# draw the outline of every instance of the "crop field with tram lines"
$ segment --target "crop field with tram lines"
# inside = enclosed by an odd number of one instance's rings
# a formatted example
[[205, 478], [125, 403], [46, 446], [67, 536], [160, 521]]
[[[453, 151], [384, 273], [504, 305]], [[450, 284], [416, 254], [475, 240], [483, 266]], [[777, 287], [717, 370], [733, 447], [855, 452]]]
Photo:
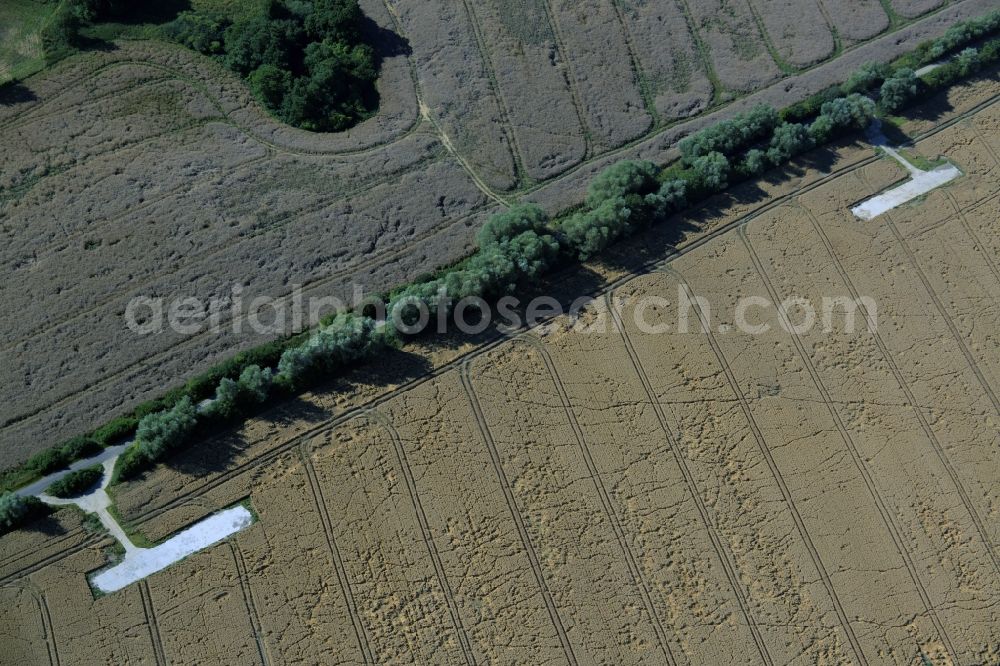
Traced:
[[[372, 292], [385, 291], [467, 254], [482, 220], [508, 203], [525, 197], [554, 212], [577, 205], [591, 175], [616, 160], [638, 157], [666, 163], [681, 135], [761, 101], [784, 106], [841, 79], [865, 61], [890, 59], [961, 18], [980, 14], [992, 4], [986, 0], [853, 2], [804, 0], [793, 7], [778, 1], [602, 0], [589, 6], [545, 0], [405, 3], [362, 0], [372, 39], [383, 59], [378, 114], [344, 133], [314, 134], [279, 124], [264, 112], [233, 73], [181, 47], [155, 41], [126, 40], [109, 49], [79, 54], [0, 92], [0, 291], [0, 300], [14, 313], [2, 330], [0, 465], [6, 467], [121, 414], [242, 349], [266, 342], [245, 327], [223, 326], [221, 334], [133, 336], [121, 324], [126, 303], [135, 296], [223, 298], [239, 283], [248, 302], [261, 294], [288, 300], [293, 290], [351, 300], [351, 284], [362, 283]], [[11, 8], [10, 30], [23, 30], [38, 16]], [[35, 57], [27, 46], [9, 64]], [[223, 323], [248, 317], [223, 310]]]
[[[117, 663], [766, 664], [994, 664], [1000, 662], [1000, 460], [994, 454], [1000, 420], [999, 263], [1000, 108], [993, 76], [950, 89], [936, 114], [914, 112], [902, 128], [915, 139], [910, 153], [957, 164], [963, 177], [869, 222], [856, 219], [850, 206], [905, 179], [905, 171], [861, 142], [842, 141], [819, 169], [808, 155], [789, 168], [794, 177], [749, 183], [691, 213], [698, 225], [675, 248], [657, 228], [553, 279], [555, 291], [593, 296], [578, 318], [560, 316], [517, 334], [423, 345], [391, 362], [392, 369], [364, 367], [297, 400], [281, 404], [113, 491], [119, 515], [128, 527], [154, 543], [222, 507], [247, 501], [260, 520], [245, 531], [119, 592], [95, 598], [84, 575], [105, 564], [112, 541], [68, 510], [0, 539], [0, 620], [6, 657], [19, 664]], [[732, 318], [738, 298], [819, 298], [828, 294], [872, 297], [879, 311], [861, 311], [862, 325], [792, 335], [774, 318], [765, 334], [742, 333]], [[308, 158], [319, 169], [330, 165], [319, 157], [261, 148], [244, 121], [210, 127], [217, 137], [242, 136], [247, 150], [221, 178], [278, 179]], [[636, 305], [651, 295], [674, 299], [691, 297], [693, 328], [652, 333], [637, 326]], [[422, 122], [409, 130], [401, 120], [401, 141], [427, 142], [423, 173], [467, 174]], [[313, 212], [290, 209], [272, 228], [336, 219], [316, 192]], [[475, 184], [454, 191], [449, 206], [464, 200], [469, 216], [491, 205]], [[253, 242], [250, 228], [233, 230], [217, 249]], [[401, 160], [397, 144], [355, 151]], [[651, 308], [645, 321], [671, 321], [668, 309]], [[296, 204], [302, 205], [312, 184], [301, 176]], [[41, 243], [38, 261], [60, 250]], [[252, 168], [286, 159], [279, 171]], [[362, 192], [367, 174], [352, 172]], [[85, 195], [65, 190], [67, 203]]]

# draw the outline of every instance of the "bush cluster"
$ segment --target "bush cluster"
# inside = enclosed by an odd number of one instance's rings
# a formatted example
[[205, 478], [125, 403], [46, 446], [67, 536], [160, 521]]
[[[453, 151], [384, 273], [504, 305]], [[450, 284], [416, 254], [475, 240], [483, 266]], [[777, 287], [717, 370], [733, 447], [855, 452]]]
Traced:
[[905, 67], [897, 70], [882, 83], [879, 96], [879, 106], [885, 111], [891, 113], [900, 109], [909, 103], [918, 93], [918, 80], [913, 70]]
[[75, 497], [82, 494], [99, 483], [103, 475], [103, 467], [99, 465], [73, 471], [54, 482], [46, 489], [46, 493], [54, 497], [63, 498]]

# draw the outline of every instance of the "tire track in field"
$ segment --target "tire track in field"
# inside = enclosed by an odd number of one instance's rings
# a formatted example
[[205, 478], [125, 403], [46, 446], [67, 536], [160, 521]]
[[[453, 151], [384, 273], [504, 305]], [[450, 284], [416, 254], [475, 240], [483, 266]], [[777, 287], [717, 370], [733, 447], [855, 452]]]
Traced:
[[[447, 220], [440, 225], [422, 232], [410, 238], [408, 244], [399, 246], [393, 251], [380, 254], [369, 261], [358, 260], [319, 278], [299, 284], [300, 290], [313, 290], [356, 273], [388, 266], [412, 251], [412, 245], [433, 238], [453, 227], [464, 224], [471, 218], [482, 213], [482, 206], [459, 218]], [[5, 428], [25, 421], [51, 409], [67, 403], [80, 394], [108, 384], [124, 375], [131, 373], [138, 367], [154, 365], [165, 357], [173, 355], [181, 346], [189, 346], [214, 333], [209, 329], [187, 337], [176, 345], [135, 360], [128, 365], [91, 383], [85, 388], [65, 394], [46, 405], [11, 418], [0, 424], [0, 428]], [[230, 246], [220, 246], [197, 255], [200, 260], [227, 253], [234, 247], [261, 235], [294, 223], [300, 218], [339, 204], [343, 199], [339, 198], [316, 204], [314, 209], [296, 213], [293, 219], [284, 219], [279, 222], [257, 228], [253, 234], [242, 236]], [[119, 295], [108, 298], [101, 303], [79, 312], [55, 325], [60, 326], [80, 318], [112, 303]], [[38, 330], [27, 338], [22, 339], [0, 351], [10, 352], [27, 340], [41, 336], [49, 329]], [[134, 291], [163, 278], [165, 274], [157, 274], [138, 286], [129, 285]], [[290, 291], [287, 295], [275, 298], [273, 303], [280, 305], [292, 296]], [[231, 311], [229, 317], [219, 317], [219, 327], [226, 326], [232, 319]], [[172, 275], [192, 265], [192, 260], [165, 275]]]
[[332, 521], [329, 516], [325, 498], [311, 461], [311, 455], [304, 449], [305, 441], [299, 448], [300, 458], [303, 464], [328, 548], [336, 571], [337, 576], [363, 659], [366, 664], [377, 664], [364, 623], [359, 613], [349, 578], [333, 533]]
[[651, 597], [651, 586], [639, 567], [635, 555], [628, 544], [627, 536], [618, 518], [616, 510], [592, 456], [583, 431], [574, 412], [571, 401], [551, 356], [541, 340], [530, 334], [526, 334], [512, 342], [526, 344], [540, 355], [559, 396], [565, 415], [573, 430], [574, 435], [606, 517], [617, 540], [634, 586], [639, 589], [656, 637], [660, 649], [667, 663], [675, 666], [677, 663], [670, 649], [668, 636]]
[[556, 606], [546, 583], [535, 546], [531, 542], [523, 516], [517, 507], [511, 486], [502, 465], [498, 450], [474, 388], [470, 374], [470, 360], [459, 364], [458, 372], [461, 384], [471, 406], [480, 435], [487, 448], [503, 494], [505, 502], [518, 531], [522, 545], [545, 603], [552, 622], [561, 642], [566, 658], [572, 666], [577, 666], [578, 662]]
[[784, 479], [775, 461], [743, 391], [691, 288], [682, 274], [666, 265], [664, 272], [673, 276], [683, 288], [686, 296], [691, 302], [700, 324], [732, 391], [736, 397], [759, 450], [765, 460], [792, 518], [799, 536], [806, 548], [828, 594], [857, 661], [863, 666], [867, 666], [868, 662], [838, 596], [825, 566], [816, 548]]
[[964, 357], [969, 367], [976, 377], [981, 387], [993, 406], [996, 413], [1000, 415], [1000, 402], [968, 347], [965, 340], [956, 326], [937, 293], [933, 288], [912, 250], [892, 220], [891, 214], [888, 212], [884, 214], [886, 225], [890, 230], [903, 251], [907, 259], [946, 325]]
[[[807, 370], [829, 413], [865, 484], [871, 498], [904, 564], [926, 612], [946, 649], [950, 653], [952, 664], [960, 665], [958, 654], [919, 575], [912, 556], [902, 536], [902, 531], [894, 517], [896, 512], [883, 497], [870, 470], [836, 408], [835, 403], [798, 335], [790, 333], [790, 337], [801, 361]], [[783, 302], [766, 271], [762, 262], [746, 233], [746, 227], [740, 227], [738, 234], [752, 261], [754, 268], [774, 303]], [[778, 314], [785, 326], [792, 327], [786, 311], [778, 307]]]
[[[513, 175], [515, 183], [520, 183], [524, 173], [523, 160], [520, 149], [513, 132], [508, 108], [499, 93], [499, 88], [494, 71], [485, 54], [482, 38], [468, 2], [463, 1], [465, 12], [469, 20], [478, 54], [489, 84], [490, 90], [501, 116], [501, 129], [508, 143], [508, 150], [511, 156], [515, 171]], [[407, 55], [407, 60], [414, 86], [418, 108], [424, 106], [422, 87], [417, 68], [411, 55]], [[405, 35], [401, 18], [391, 0], [382, 0], [398, 35]], [[428, 114], [423, 114], [424, 119], [431, 123], [444, 144], [445, 132]], [[451, 151], [460, 159], [457, 152]], [[470, 176], [473, 171], [469, 168]]]
[[1000, 574], [1000, 562], [984, 524], [956, 470], [943, 447], [926, 418], [913, 392], [889, 348], [878, 332], [876, 323], [860, 298], [860, 294], [835, 251], [834, 246], [820, 223], [806, 206], [801, 205], [825, 247], [833, 265], [865, 318], [867, 327], [882, 356], [904, 394], [922, 429], [931, 444], [936, 456], [947, 473], [975, 527], [978, 534], [984, 545], [997, 573]]
[[6, 585], [12, 582], [26, 577], [57, 562], [89, 548], [104, 536], [95, 534], [90, 537], [86, 540], [64, 551], [62, 551], [31, 564], [9, 574], [0, 579], [0, 586]]
[[[11, 554], [0, 562], [0, 570], [8, 565], [22, 558], [26, 555], [32, 554], [37, 550], [35, 546], [30, 546]], [[83, 531], [80, 526], [69, 531], [57, 539], [53, 538], [47, 541], [45, 547], [50, 548], [64, 542], [75, 538], [79, 533]]]
[[383, 428], [392, 440], [396, 455], [420, 528], [421, 534], [446, 601], [451, 617], [466, 663], [470, 666], [475, 666], [476, 662], [468, 635], [436, 545], [430, 526], [423, 508], [409, 462], [400, 435], [388, 417], [377, 410], [372, 410], [366, 414], [372, 423]]
[[146, 622], [153, 648], [154, 658], [158, 666], [167, 666], [169, 663], [166, 657], [164, 650], [150, 590], [147, 579], [142, 579], [138, 585], [138, 589], [142, 603]]
[[49, 653], [49, 659], [52, 666], [60, 666], [60, 659], [58, 649], [58, 644], [55, 637], [50, 611], [46, 596], [43, 591], [37, 591], [37, 600], [45, 634], [47, 649]]
[[241, 588], [245, 606], [248, 614], [262, 666], [269, 666], [270, 661], [264, 639], [262, 626], [254, 598], [244, 557], [242, 552], [235, 540], [227, 538], [226, 542], [232, 552], [237, 576]]
[[666, 438], [676, 464], [681, 472], [688, 490], [695, 504], [716, 556], [723, 569], [762, 660], [768, 666], [774, 666], [775, 663], [768, 650], [747, 596], [739, 579], [738, 568], [724, 544], [721, 536], [701, 495], [696, 481], [680, 451], [680, 447], [672, 432], [664, 409], [643, 367], [627, 330], [615, 305], [613, 297], [614, 291], [610, 290], [605, 293], [606, 304], [615, 326], [621, 337], [632, 367], [640, 381], [647, 398], [655, 413], [661, 429]]

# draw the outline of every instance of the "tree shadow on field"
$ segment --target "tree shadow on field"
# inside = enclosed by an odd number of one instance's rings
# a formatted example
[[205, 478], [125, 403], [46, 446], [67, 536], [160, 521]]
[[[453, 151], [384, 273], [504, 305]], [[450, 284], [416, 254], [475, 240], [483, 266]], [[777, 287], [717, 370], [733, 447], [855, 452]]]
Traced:
[[[256, 437], [250, 442], [245, 437], [243, 423], [253, 423], [256, 433], [263, 429], [270, 435], [283, 428], [306, 425], [305, 432], [339, 417], [356, 407], [363, 407], [364, 399], [343, 409], [328, 409], [308, 399], [309, 394], [347, 396], [356, 395], [372, 388], [383, 389], [401, 385], [428, 374], [433, 369], [429, 360], [421, 355], [396, 349], [390, 349], [380, 353], [376, 362], [363, 362], [339, 375], [314, 383], [302, 396], [293, 396], [276, 402], [262, 411], [234, 421], [207, 425], [195, 434], [192, 444], [163, 461], [164, 465], [185, 475], [196, 476], [223, 472], [231, 468], [235, 458], [264, 443], [267, 437]], [[269, 448], [265, 444], [257, 455], [266, 453]]]
[[37, 97], [33, 91], [17, 81], [10, 81], [0, 85], [0, 106], [11, 106], [28, 103], [37, 100]]
[[360, 29], [364, 42], [372, 46], [376, 59], [376, 65], [380, 67], [385, 59], [402, 56], [411, 56], [412, 48], [408, 40], [391, 30], [380, 25], [366, 15], [363, 15], [360, 22]]

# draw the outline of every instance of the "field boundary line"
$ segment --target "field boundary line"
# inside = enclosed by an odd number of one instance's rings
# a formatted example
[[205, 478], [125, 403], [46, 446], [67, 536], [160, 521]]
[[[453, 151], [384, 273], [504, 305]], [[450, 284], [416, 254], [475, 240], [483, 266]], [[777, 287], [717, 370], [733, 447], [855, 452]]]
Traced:
[[[271, 461], [303, 442], [332, 429], [368, 410], [393, 398], [397, 395], [434, 379], [477, 357], [488, 353], [505, 342], [524, 334], [529, 329], [523, 325], [517, 329], [506, 333], [498, 331], [471, 350], [413, 379], [406, 381], [395, 388], [322, 423], [307, 429], [284, 442], [202, 483], [200, 487], [180, 495], [157, 507], [138, 514], [132, 521], [143, 522], [184, 504], [190, 496], [208, 491], [257, 466]], [[873, 154], [827, 174], [808, 185], [772, 199], [758, 208], [703, 234], [682, 247], [669, 249], [663, 256], [640, 263], [619, 278], [581, 294], [595, 300], [646, 274], [666, 266], [671, 262], [696, 250], [803, 194], [810, 192], [882, 159]], [[999, 94], [916, 138], [931, 136], [990, 105], [1000, 98]], [[568, 266], [553, 274], [553, 278], [574, 274], [580, 266]], [[282, 404], [277, 404], [259, 415], [276, 414], [283, 410]], [[549, 322], [553, 317], [540, 317], [539, 326]]]
[[142, 604], [147, 626], [152, 644], [155, 662], [160, 666], [166, 666], [169, 664], [163, 646], [157, 619], [155, 613], [151, 592], [149, 588], [147, 579], [143, 579], [139, 582], [138, 589]]
[[448, 579], [421, 501], [401, 437], [389, 418], [376, 409], [368, 413], [369, 419], [374, 425], [382, 427], [392, 440], [396, 455], [418, 523], [422, 536], [444, 596], [466, 663], [470, 666], [475, 666], [476, 662], [468, 635]]
[[248, 614], [256, 645], [261, 661], [262, 666], [269, 666], [270, 661], [264, 639], [262, 626], [255, 602], [243, 553], [234, 539], [227, 539], [226, 541], [232, 553], [237, 575], [244, 599], [244, 603]]
[[335, 539], [324, 495], [311, 461], [311, 454], [305, 450], [305, 441], [298, 448], [300, 457], [307, 478], [330, 554], [336, 571], [337, 577], [362, 655], [365, 664], [377, 664], [364, 623], [358, 610], [349, 578]]
[[856, 287], [836, 253], [832, 244], [819, 222], [808, 208], [800, 206], [806, 213], [821, 239], [834, 265], [852, 296], [858, 304], [874, 340], [915, 415], [920, 426], [949, 477], [987, 550], [996, 572], [1000, 574], [1000, 562], [983, 522], [959, 476], [942, 445], [927, 420], [913, 392], [889, 348], [877, 331], [870, 313], [861, 301]]
[[553, 360], [541, 340], [530, 334], [526, 334], [514, 340], [511, 344], [525, 344], [536, 351], [541, 357], [560, 398], [561, 406], [571, 427], [599, 500], [620, 548], [633, 584], [639, 589], [661, 651], [669, 664], [673, 665], [677, 664], [669, 645], [669, 639], [651, 595], [651, 586], [637, 564], [635, 556], [630, 547], [613, 503], [596, 465], [582, 429], [574, 412], [571, 401]]
[[890, 213], [885, 213], [885, 222], [903, 251], [917, 276], [945, 323], [981, 387], [993, 406], [996, 413], [1000, 415], [1000, 402], [968, 347], [963, 337], [955, 325], [950, 314], [944, 306], [905, 239], [900, 233], [892, 219]]
[[839, 599], [831, 579], [806, 527], [792, 495], [772, 455], [747, 399], [737, 380], [730, 364], [709, 325], [692, 289], [683, 275], [669, 266], [665, 266], [663, 272], [674, 277], [683, 288], [686, 296], [690, 301], [701, 326], [732, 391], [738, 399], [741, 409], [754, 438], [789, 511], [801, 540], [805, 546], [828, 594], [856, 659], [862, 666], [866, 666], [868, 662]]
[[[818, 371], [797, 335], [788, 334], [816, 389], [819, 393], [843, 441], [900, 556], [929, 617], [956, 666], [960, 664], [959, 656], [920, 577], [894, 517], [897, 512], [883, 497], [873, 476], [837, 409], [833, 400]], [[741, 227], [738, 234], [752, 261], [754, 268], [774, 302], [780, 302], [779, 295], [746, 232], [747, 227]], [[779, 308], [779, 317], [785, 325], [791, 328], [791, 323], [785, 311]]]
[[768, 666], [774, 666], [774, 661], [770, 654], [747, 596], [740, 581], [739, 568], [732, 559], [730, 550], [725, 546], [718, 527], [700, 494], [698, 484], [680, 450], [680, 446], [672, 432], [664, 409], [642, 365], [630, 336], [613, 301], [613, 289], [605, 293], [605, 300], [616, 329], [621, 337], [631, 364], [655, 413], [660, 426], [698, 512], [713, 548], [733, 591], [737, 604], [747, 622], [748, 630], [764, 663]]
[[548, 588], [535, 547], [532, 543], [523, 516], [517, 506], [511, 486], [505, 472], [491, 431], [472, 383], [470, 368], [470, 362], [464, 362], [459, 367], [460, 382], [470, 405], [483, 442], [488, 450], [494, 470], [497, 474], [505, 502], [514, 522], [541, 594], [568, 661], [574, 666], [578, 664], [575, 654], [564, 627], [556, 605]]

